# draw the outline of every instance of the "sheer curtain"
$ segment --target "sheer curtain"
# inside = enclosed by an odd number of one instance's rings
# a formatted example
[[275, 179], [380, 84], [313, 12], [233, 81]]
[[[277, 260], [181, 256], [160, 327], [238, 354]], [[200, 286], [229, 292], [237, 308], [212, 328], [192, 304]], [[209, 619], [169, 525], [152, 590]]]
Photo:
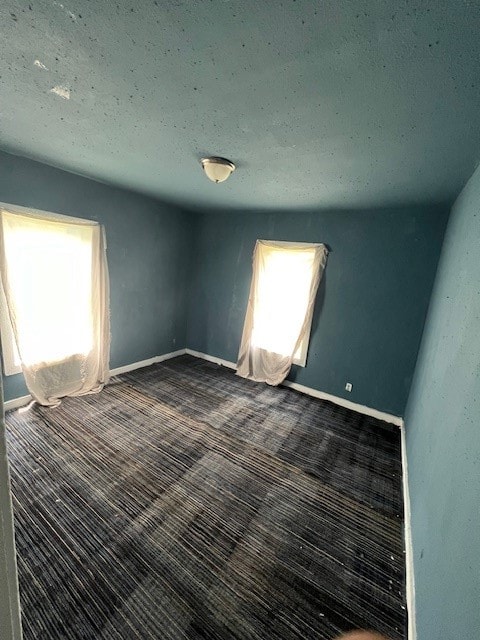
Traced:
[[1, 280], [11, 326], [27, 387], [34, 399], [40, 404], [55, 406], [63, 396], [98, 392], [109, 379], [109, 287], [103, 226], [91, 221], [0, 205], [0, 258]]
[[302, 352], [306, 354], [316, 294], [326, 263], [328, 249], [322, 244], [280, 242], [257, 240], [253, 257], [253, 273], [242, 339], [237, 362], [237, 374], [243, 377], [273, 385], [279, 385], [288, 374], [296, 356]]

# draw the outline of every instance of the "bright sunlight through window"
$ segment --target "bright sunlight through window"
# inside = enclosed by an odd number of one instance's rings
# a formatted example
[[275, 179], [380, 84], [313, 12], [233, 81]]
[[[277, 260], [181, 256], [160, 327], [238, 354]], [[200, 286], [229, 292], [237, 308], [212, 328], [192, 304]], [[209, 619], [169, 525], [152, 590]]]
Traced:
[[91, 231], [88, 227], [75, 229], [75, 233], [69, 232], [68, 226], [43, 220], [30, 219], [9, 214], [4, 225], [5, 250], [9, 284], [15, 302], [19, 349], [26, 366], [59, 362], [75, 354], [89, 354], [93, 344], [92, 326], [92, 252]]
[[[315, 256], [315, 249], [298, 251], [282, 247], [271, 247], [266, 253], [258, 272], [258, 294], [255, 304], [252, 337], [253, 346], [282, 355], [290, 355], [293, 351], [305, 318], [309, 302]], [[310, 328], [308, 326], [304, 339], [295, 353], [294, 362], [301, 365], [305, 364]]]

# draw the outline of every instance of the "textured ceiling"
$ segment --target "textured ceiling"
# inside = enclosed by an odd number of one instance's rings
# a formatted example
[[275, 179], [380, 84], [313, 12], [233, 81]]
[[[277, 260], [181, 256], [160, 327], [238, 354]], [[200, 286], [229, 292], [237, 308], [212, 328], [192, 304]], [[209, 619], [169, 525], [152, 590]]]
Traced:
[[[2, 52], [0, 62], [0, 148], [95, 178], [196, 207], [256, 207], [289, 208], [378, 206], [453, 199], [474, 169], [480, 154], [480, 2], [459, 0], [378, 1], [138, 0], [113, 2], [105, 0], [17, 1], [1, 0]], [[217, 186], [204, 178], [198, 160], [203, 154], [227, 156], [239, 166], [228, 182]]]

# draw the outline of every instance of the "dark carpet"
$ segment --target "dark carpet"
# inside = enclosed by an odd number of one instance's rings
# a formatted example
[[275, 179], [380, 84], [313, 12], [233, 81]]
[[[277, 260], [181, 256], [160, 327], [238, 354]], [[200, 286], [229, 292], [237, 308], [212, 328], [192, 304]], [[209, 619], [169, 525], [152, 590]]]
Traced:
[[101, 394], [64, 400], [56, 409], [35, 406], [25, 413], [9, 412], [7, 423], [25, 640], [95, 638], [106, 639], [330, 639], [352, 628], [373, 628], [396, 640], [406, 637], [400, 435], [398, 427], [289, 390], [246, 381], [229, 370], [186, 356], [115, 378]]

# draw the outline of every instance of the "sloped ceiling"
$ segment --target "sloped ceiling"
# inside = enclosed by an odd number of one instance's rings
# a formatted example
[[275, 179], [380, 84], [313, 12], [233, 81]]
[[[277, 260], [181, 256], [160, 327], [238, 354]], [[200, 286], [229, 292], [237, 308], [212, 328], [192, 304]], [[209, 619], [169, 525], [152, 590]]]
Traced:
[[[460, 0], [377, 1], [237, 0], [61, 0], [1, 1], [0, 149], [196, 208], [264, 208], [361, 207], [450, 200], [457, 194], [480, 158], [480, 3]], [[198, 160], [203, 154], [227, 156], [239, 166], [228, 182], [217, 186], [204, 178]]]

